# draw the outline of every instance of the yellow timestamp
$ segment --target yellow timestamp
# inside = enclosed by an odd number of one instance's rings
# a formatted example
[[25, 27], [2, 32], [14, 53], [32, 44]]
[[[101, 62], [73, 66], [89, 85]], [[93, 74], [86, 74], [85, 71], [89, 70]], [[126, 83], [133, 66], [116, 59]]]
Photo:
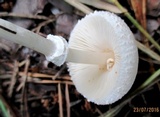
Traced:
[[160, 111], [159, 107], [133, 107], [133, 112], [160, 112]]

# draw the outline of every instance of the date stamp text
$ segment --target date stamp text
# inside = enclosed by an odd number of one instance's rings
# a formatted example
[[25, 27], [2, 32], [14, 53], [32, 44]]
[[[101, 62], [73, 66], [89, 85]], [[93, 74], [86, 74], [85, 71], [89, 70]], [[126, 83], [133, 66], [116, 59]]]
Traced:
[[159, 107], [133, 107], [133, 112], [160, 112], [160, 111]]

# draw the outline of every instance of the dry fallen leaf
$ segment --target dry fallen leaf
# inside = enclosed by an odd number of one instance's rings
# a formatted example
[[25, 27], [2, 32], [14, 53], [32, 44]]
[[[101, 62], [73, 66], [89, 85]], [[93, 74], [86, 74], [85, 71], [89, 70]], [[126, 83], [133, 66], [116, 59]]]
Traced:
[[[32, 15], [36, 15], [38, 13], [42, 12], [42, 11], [44, 7], [47, 2], [44, 0], [17, 0], [17, 1], [12, 11], [12, 13], [21, 14]], [[10, 19], [11, 22], [22, 27], [27, 28], [33, 23], [33, 21], [29, 19], [21, 19], [15, 18], [17, 19]]]
[[102, 9], [116, 13], [122, 13], [121, 9], [120, 11], [119, 8], [114, 5], [111, 4], [105, 1], [99, 0], [77, 0], [80, 1], [82, 3], [86, 4], [90, 6], [92, 6], [99, 9]]
[[[135, 14], [135, 16], [137, 20], [142, 26], [145, 30], [146, 28], [146, 0], [140, 0], [142, 1], [136, 0], [132, 0], [130, 1]], [[146, 45], [148, 45], [148, 40], [142, 35], [141, 34], [142, 42]]]
[[[44, 7], [47, 2], [46, 0], [17, 0], [16, 4], [15, 5], [12, 10], [12, 13], [14, 13], [18, 15], [18, 14], [22, 14], [25, 15], [23, 14], [30, 15], [35, 15], [40, 12], [42, 12], [42, 11]], [[7, 19], [11, 22], [22, 27], [27, 28], [33, 23], [33, 20], [29, 19], [15, 18], [9, 18], [11, 19]], [[1, 44], [6, 46], [10, 48], [7, 50], [10, 50], [16, 52], [16, 51], [19, 47], [20, 46], [10, 41], [5, 40], [1, 39], [0, 42]], [[4, 47], [3, 48], [4, 50]]]
[[62, 33], [68, 35], [69, 35], [74, 26], [77, 22], [77, 18], [75, 16], [68, 14], [62, 14], [60, 15], [59, 15], [56, 21], [56, 32], [58, 33]]
[[151, 16], [158, 17], [160, 14], [160, 0], [147, 0], [147, 14]]
[[160, 23], [158, 23], [158, 21], [154, 19], [148, 19], [147, 22], [147, 31], [151, 34], [156, 30], [157, 30], [160, 25]]
[[60, 10], [65, 13], [72, 13], [73, 11], [73, 7], [63, 0], [48, 0], [48, 2], [52, 4], [54, 6]]

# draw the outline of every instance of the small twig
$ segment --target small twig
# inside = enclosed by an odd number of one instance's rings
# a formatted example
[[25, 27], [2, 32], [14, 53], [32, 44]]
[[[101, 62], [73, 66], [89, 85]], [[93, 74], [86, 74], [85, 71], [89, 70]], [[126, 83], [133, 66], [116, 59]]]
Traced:
[[28, 81], [26, 82], [30, 82], [40, 84], [59, 84], [57, 83], [63, 84], [74, 85], [73, 82], [69, 81], [53, 80], [55, 81], [51, 80], [44, 80], [36, 79], [34, 80], [33, 78], [29, 78], [28, 76]]
[[58, 95], [59, 105], [59, 109], [60, 117], [63, 117], [63, 109], [62, 96], [61, 88], [61, 84], [59, 82], [58, 87]]
[[95, 113], [96, 111], [100, 116], [104, 114], [96, 107], [95, 109]]
[[[160, 65], [160, 61], [158, 61], [150, 59], [143, 57], [139, 57], [140, 59], [149, 63], [151, 63], [155, 64]], [[148, 69], [146, 72], [148, 73]]]
[[65, 88], [66, 101], [67, 114], [67, 117], [70, 117], [70, 99], [68, 87], [68, 84], [65, 84], [66, 87]]
[[54, 19], [51, 19], [47, 20], [39, 24], [36, 28], [32, 29], [33, 32], [39, 33], [41, 28], [46, 25], [56, 20]]
[[[57, 77], [59, 77], [59, 76], [60, 74], [58, 72], [57, 74], [59, 74], [59, 75], [58, 76], [55, 74], [56, 75], [51, 75], [39, 73], [34, 73], [28, 72], [27, 76], [28, 74], [28, 77], [37, 78], [51, 78], [52, 80], [56, 77]], [[66, 80], [71, 80], [71, 79], [69, 75], [64, 75], [66, 76], [61, 76], [61, 79]], [[21, 76], [22, 76], [26, 75], [22, 72], [19, 72], [20, 77]], [[64, 70], [62, 69], [61, 69], [62, 71]], [[63, 67], [62, 66], [62, 68], [63, 68]], [[1, 76], [1, 75], [0, 74], [0, 76]], [[58, 78], [56, 78], [56, 79], [57, 79]]]
[[[51, 98], [51, 96], [36, 96], [38, 97], [33, 96], [35, 97], [30, 97], [26, 100], [29, 101], [33, 101], [42, 99]], [[21, 101], [21, 99], [19, 98], [14, 101], [20, 103]]]
[[[25, 117], [29, 117], [28, 110], [28, 109], [27, 106], [28, 108], [27, 103], [27, 98], [26, 100], [27, 96], [27, 94], [26, 90], [27, 92], [26, 87], [27, 77], [28, 69], [30, 62], [28, 58], [25, 65], [24, 74], [25, 72], [26, 76], [24, 78], [22, 92], [22, 97], [21, 104], [21, 108], [22, 116]], [[23, 106], [23, 104], [24, 104], [24, 105]]]
[[9, 90], [8, 95], [10, 98], [12, 95], [14, 86], [16, 82], [17, 78], [16, 77], [18, 73], [19, 69], [18, 65], [18, 61], [15, 60], [14, 63], [14, 68], [13, 73], [11, 79], [11, 83], [8, 90]]
[[52, 80], [54, 80], [58, 77], [59, 77], [62, 72], [66, 67], [66, 64], [64, 64], [60, 70], [53, 76], [55, 77], [52, 77]]
[[148, 55], [154, 59], [158, 61], [160, 61], [160, 56], [149, 48], [140, 43], [141, 42], [136, 41], [136, 44], [140, 50]]
[[144, 94], [141, 94], [143, 100], [146, 105], [147, 105], [147, 102], [145, 98]]
[[1, 12], [0, 15], [0, 17], [11, 17], [22, 18], [33, 19], [44, 20], [48, 20], [49, 18], [44, 16], [38, 15], [22, 14], [18, 14], [5, 12]]

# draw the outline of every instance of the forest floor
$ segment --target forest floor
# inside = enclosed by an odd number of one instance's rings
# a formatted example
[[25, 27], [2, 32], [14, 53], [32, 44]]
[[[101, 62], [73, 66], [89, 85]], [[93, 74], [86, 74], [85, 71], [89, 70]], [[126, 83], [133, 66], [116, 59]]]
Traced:
[[[130, 95], [143, 83], [160, 68], [160, 62], [156, 59], [154, 59], [143, 52], [139, 49], [139, 65], [136, 79], [130, 91], [120, 100], [110, 105], [98, 105], [87, 101], [76, 89], [70, 77], [66, 63], [59, 67], [48, 61], [47, 61], [43, 55], [23, 46], [1, 39], [0, 40], [0, 116], [3, 117], [133, 117], [160, 117], [160, 73], [156, 76], [144, 87], [134, 95]], [[130, 28], [134, 35], [137, 41], [141, 42], [146, 47], [157, 54], [159, 60], [160, 60], [160, 53], [136, 27], [129, 20], [116, 6], [108, 7], [109, 3], [104, 0], [28, 0], [0, 0], [0, 18], [2, 18], [36, 33], [44, 37], [50, 34], [63, 36], [68, 42], [70, 33], [79, 19], [83, 18], [87, 14], [95, 10], [107, 10], [111, 12], [114, 12], [123, 19]], [[126, 0], [128, 1], [118, 0], [121, 4], [140, 24], [144, 29], [148, 31], [149, 35], [154, 38], [157, 43], [160, 44], [160, 0], [137, 0]], [[73, 2], [66, 2], [68, 1], [76, 1], [75, 4], [70, 4]], [[74, 6], [79, 5], [79, 8]]]

